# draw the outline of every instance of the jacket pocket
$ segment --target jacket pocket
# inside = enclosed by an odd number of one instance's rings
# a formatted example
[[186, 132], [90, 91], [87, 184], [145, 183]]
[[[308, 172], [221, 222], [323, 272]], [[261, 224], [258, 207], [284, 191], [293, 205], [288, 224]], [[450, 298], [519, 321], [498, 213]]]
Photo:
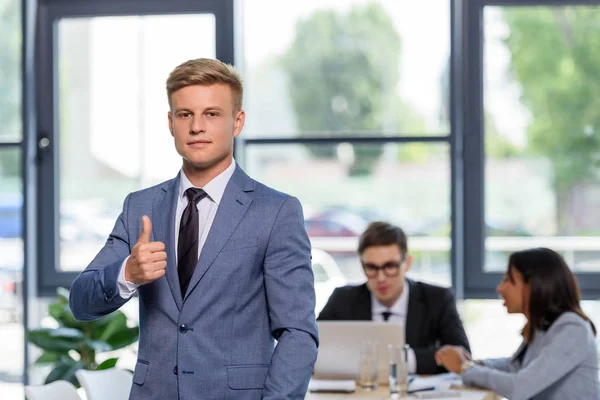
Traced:
[[269, 365], [234, 365], [234, 366], [227, 366], [228, 384], [231, 389], [262, 389], [268, 372]]
[[138, 359], [136, 364], [134, 373], [133, 378], [133, 383], [140, 385], [140, 386], [144, 384], [148, 370], [149, 366], [149, 362], [144, 360], [140, 360]]

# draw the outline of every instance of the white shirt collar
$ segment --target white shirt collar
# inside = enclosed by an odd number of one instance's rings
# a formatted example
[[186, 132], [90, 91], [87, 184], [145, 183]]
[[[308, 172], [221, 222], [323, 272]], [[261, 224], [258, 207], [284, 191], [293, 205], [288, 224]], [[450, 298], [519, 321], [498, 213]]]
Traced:
[[[224, 193], [226, 187], [236, 168], [236, 162], [232, 159], [230, 166], [201, 188], [207, 193], [208, 197], [218, 205], [219, 205]], [[180, 177], [179, 198], [183, 199], [185, 195], [185, 192], [188, 188], [195, 187], [188, 178], [182, 169], [180, 172]]]
[[407, 281], [405, 279], [402, 292], [400, 296], [396, 301], [391, 307], [387, 307], [378, 301], [375, 295], [371, 292], [372, 310], [372, 315], [381, 315], [383, 312], [388, 311], [394, 315], [406, 318], [408, 306], [409, 292], [409, 286]]

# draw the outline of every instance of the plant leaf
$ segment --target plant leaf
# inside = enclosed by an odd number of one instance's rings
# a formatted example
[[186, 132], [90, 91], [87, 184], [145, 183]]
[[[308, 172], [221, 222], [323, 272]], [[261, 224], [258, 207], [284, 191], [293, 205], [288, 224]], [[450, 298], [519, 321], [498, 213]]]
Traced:
[[51, 316], [55, 319], [60, 322], [64, 313], [64, 305], [58, 303], [54, 303], [49, 305], [48, 309], [50, 316]]
[[78, 380], [75, 375], [76, 371], [83, 368], [82, 364], [78, 362], [77, 364], [73, 365], [70, 369], [66, 371], [64, 375], [64, 379], [72, 383], [76, 388], [80, 388], [80, 384]]
[[53, 382], [57, 380], [67, 380], [67, 373], [75, 366], [79, 364], [78, 362], [71, 358], [67, 356], [68, 357], [61, 357], [59, 361], [57, 362], [55, 367], [49, 374], [46, 378], [45, 383], [46, 384]]
[[76, 320], [72, 313], [68, 304], [64, 304], [66, 305], [62, 305], [63, 309], [63, 313], [60, 320], [65, 327], [74, 328], [80, 330], [82, 330], [83, 325], [87, 323], [88, 322], [81, 322]]
[[96, 340], [92, 340], [86, 339], [84, 343], [92, 349], [98, 352], [102, 352], [111, 351], [113, 348], [110, 344], [104, 341]]
[[139, 327], [134, 327], [132, 328], [126, 328], [119, 331], [112, 335], [106, 342], [111, 345], [114, 351], [127, 346], [137, 341], [139, 336]]
[[120, 311], [116, 311], [97, 320], [91, 321], [85, 323], [86, 329], [88, 332], [88, 337], [94, 339], [98, 339], [101, 337], [102, 333], [110, 323], [117, 315], [122, 314]]
[[115, 367], [118, 360], [118, 358], [116, 357], [114, 358], [110, 358], [106, 360], [99, 365], [98, 364], [97, 370], [103, 370], [113, 368]]
[[62, 355], [63, 356], [67, 354], [65, 353], [60, 353], [48, 351], [46, 351], [33, 363], [36, 364], [41, 364], [56, 363]]
[[62, 380], [65, 373], [69, 368], [69, 366], [64, 364], [58, 364], [48, 375], [45, 380], [45, 384], [51, 383], [58, 380]]
[[[62, 354], [54, 369], [48, 376], [46, 379], [46, 383], [49, 383], [49, 379], [57, 380], [56, 377], [59, 377], [59, 379], [68, 381], [72, 383], [77, 387], [80, 387], [80, 384], [76, 378], [75, 373], [78, 370], [84, 368], [84, 364], [80, 361], [73, 360], [69, 355], [62, 356]], [[53, 372], [56, 375], [52, 376]]]
[[80, 340], [85, 339], [84, 334], [80, 330], [72, 328], [59, 328], [50, 330], [50, 336], [54, 338], [71, 339]]
[[51, 335], [54, 329], [40, 328], [28, 332], [27, 336], [29, 341], [35, 345], [46, 351], [61, 353], [64, 353], [70, 350], [78, 350], [78, 340], [74, 340], [73, 338], [57, 337]]
[[82, 369], [83, 367], [82, 363], [78, 362], [76, 362], [76, 363], [66, 370], [63, 376], [63, 379], [68, 381], [72, 383], [76, 388], [80, 388], [80, 384], [75, 374], [77, 370]]
[[99, 339], [105, 341], [107, 341], [111, 336], [120, 331], [127, 328], [127, 322], [126, 317], [123, 313], [119, 313], [114, 315], [106, 326], [104, 330], [102, 330]]

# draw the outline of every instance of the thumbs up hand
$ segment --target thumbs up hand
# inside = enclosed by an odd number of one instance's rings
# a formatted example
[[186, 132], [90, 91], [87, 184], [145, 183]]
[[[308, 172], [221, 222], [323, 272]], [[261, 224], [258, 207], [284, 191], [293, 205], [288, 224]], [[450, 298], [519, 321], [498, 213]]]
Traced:
[[132, 249], [131, 254], [126, 263], [125, 270], [125, 280], [139, 285], [148, 283], [160, 278], [165, 275], [165, 270], [167, 263], [167, 256], [164, 243], [160, 242], [151, 242], [150, 239], [152, 231], [152, 224], [150, 218], [144, 215], [142, 218], [142, 230], [137, 242]]

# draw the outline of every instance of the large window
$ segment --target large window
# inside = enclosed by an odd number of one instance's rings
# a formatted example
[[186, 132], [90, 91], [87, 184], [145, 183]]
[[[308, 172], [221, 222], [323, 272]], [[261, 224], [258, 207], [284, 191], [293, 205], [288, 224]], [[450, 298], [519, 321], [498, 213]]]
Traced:
[[[52, 294], [54, 286], [67, 285], [102, 246], [128, 192], [175, 176], [180, 164], [176, 152], [163, 152], [173, 144], [166, 129], [164, 81], [171, 67], [191, 57], [209, 56], [235, 63], [245, 79], [246, 127], [236, 143], [236, 160], [255, 178], [298, 197], [304, 206], [306, 227], [314, 248], [315, 269], [325, 297], [334, 283], [354, 283], [364, 280], [355, 252], [358, 236], [372, 220], [388, 220], [405, 228], [416, 263], [411, 273], [414, 278], [455, 288], [460, 296], [492, 299], [510, 251], [544, 245], [561, 251], [578, 274], [586, 297], [597, 295], [600, 284], [600, 222], [592, 210], [598, 193], [597, 117], [596, 40], [600, 17], [597, 5], [539, 5], [515, 4], [514, 0], [474, 1], [316, 0], [286, 3], [277, 0], [199, 1], [178, 0], [168, 6], [155, 0], [140, 5], [116, 1], [104, 11], [87, 3], [44, 0], [40, 34], [39, 76], [55, 92], [43, 91], [38, 105], [40, 133], [48, 136], [51, 150], [40, 158], [40, 197], [51, 212], [40, 215], [40, 231], [57, 240], [40, 242], [42, 292]], [[21, 136], [18, 126], [2, 125], [0, 137], [17, 142]], [[278, 15], [264, 24], [265, 8]], [[18, 106], [14, 99], [1, 112]]]
[[[57, 113], [60, 145], [59, 172], [60, 196], [60, 253], [58, 269], [64, 271], [79, 271], [86, 267], [103, 245], [121, 210], [124, 198], [129, 192], [156, 184], [175, 176], [180, 168], [181, 161], [172, 144], [172, 137], [167, 128], [167, 115], [168, 107], [165, 85], [166, 77], [175, 66], [188, 59], [200, 57], [215, 58], [215, 19], [213, 14], [193, 14], [189, 15], [96, 17], [88, 18], [65, 18], [58, 22], [58, 54], [59, 100]], [[181, 38], [198, 35], [204, 39], [192, 46]], [[114, 56], [121, 60], [115, 64]]]
[[[470, 28], [467, 35], [466, 71], [468, 75], [465, 140], [466, 200], [465, 282], [467, 295], [491, 299], [505, 269], [509, 253], [537, 246], [549, 247], [561, 252], [577, 276], [584, 295], [590, 299], [598, 298], [600, 259], [600, 222], [595, 211], [600, 185], [598, 170], [600, 115], [597, 95], [600, 91], [596, 72], [600, 66], [597, 37], [600, 30], [600, 7], [589, 0], [567, 6], [565, 1], [528, 2], [477, 0], [469, 3], [465, 12]], [[500, 300], [465, 300], [460, 310], [476, 358], [505, 356], [512, 353], [521, 340], [519, 333], [524, 323], [523, 316], [508, 316]], [[594, 321], [600, 319], [600, 308], [597, 301], [583, 301], [583, 308]]]
[[600, 91], [595, 72], [600, 65], [595, 38], [600, 30], [600, 7], [589, 3], [566, 5], [564, 1], [526, 2], [477, 0], [468, 3], [464, 14], [469, 20], [466, 41], [465, 70], [467, 74], [464, 141], [465, 145], [465, 241], [471, 248], [465, 247], [465, 292], [476, 297], [492, 297], [495, 287], [506, 267], [508, 255], [514, 251], [535, 247], [549, 247], [561, 252], [579, 279], [583, 295], [587, 298], [597, 297], [600, 284], [600, 220], [595, 215], [595, 204], [599, 196], [599, 142], [597, 136], [600, 124], [596, 92]]
[[104, 244], [122, 208], [123, 200], [129, 192], [153, 185], [176, 176], [181, 164], [173, 145], [167, 122], [168, 107], [165, 83], [169, 72], [182, 62], [199, 57], [217, 58], [233, 63], [233, 1], [204, 0], [150, 1], [139, 3], [108, 1], [100, 3], [45, 0], [40, 3], [39, 35], [37, 67], [40, 80], [48, 90], [42, 91], [38, 100], [39, 132], [47, 138], [46, 146], [39, 156], [40, 164], [39, 193], [47, 212], [40, 214], [40, 231], [53, 240], [40, 241], [40, 293], [52, 295], [56, 286], [69, 287], [76, 275], [87, 266]]
[[[331, 275], [331, 281], [354, 283], [365, 281], [356, 254], [357, 239], [370, 221], [387, 220], [404, 228], [409, 236], [409, 247], [416, 260], [412, 273], [413, 277], [447, 286], [451, 285], [450, 116], [449, 111], [450, 3], [444, 0], [424, 2], [372, 1], [308, 1], [285, 3], [275, 0], [246, 0], [241, 3], [243, 40], [237, 65], [244, 72], [247, 121], [241, 137], [243, 164], [251, 175], [269, 185], [298, 197], [304, 206], [306, 227], [314, 248], [330, 255], [336, 273]], [[265, 8], [277, 15], [268, 25], [261, 22]], [[323, 305], [329, 294], [329, 287], [322, 292], [317, 285], [318, 304]]]
[[23, 294], [23, 220], [22, 216], [23, 198], [23, 187], [21, 177], [22, 142], [21, 102], [21, 0], [0, 0], [0, 76], [0, 141], [0, 355], [0, 393], [8, 398], [23, 398], [22, 380], [24, 368]]
[[486, 183], [485, 219], [486, 223], [486, 270], [504, 270], [507, 253], [518, 249], [543, 245], [562, 252], [573, 269], [578, 272], [600, 272], [600, 215], [596, 211], [600, 198], [600, 82], [597, 78], [600, 67], [600, 7], [584, 6], [531, 6], [527, 7], [484, 7], [484, 79]]
[[[249, 112], [244, 136], [249, 137], [333, 137], [351, 134], [358, 136], [433, 135], [447, 135], [450, 129], [448, 100], [450, 40], [450, 1], [434, 0], [419, 2], [351, 0], [309, 0], [291, 3], [274, 0], [246, 0], [242, 2], [243, 26], [242, 64], [246, 82], [246, 107]], [[267, 24], [261, 23], [267, 9], [275, 15]]]

